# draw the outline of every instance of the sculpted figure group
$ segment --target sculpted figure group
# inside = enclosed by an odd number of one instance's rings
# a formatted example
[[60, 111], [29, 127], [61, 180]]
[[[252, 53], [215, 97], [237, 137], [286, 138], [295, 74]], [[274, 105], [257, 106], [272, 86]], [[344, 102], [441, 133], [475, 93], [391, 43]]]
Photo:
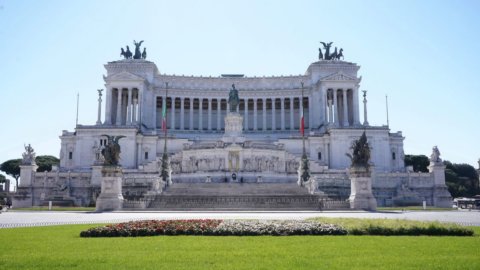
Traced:
[[340, 48], [339, 52], [336, 46], [333, 53], [330, 53], [331, 45], [334, 43], [332, 42], [327, 43], [323, 42], [319, 42], [323, 45], [325, 52], [326, 53], [322, 53], [322, 49], [320, 47], [319, 50], [319, 60], [343, 60], [344, 58], [343, 54], [343, 50], [344, 49]]
[[126, 46], [126, 50], [123, 48], [121, 48], [121, 53], [119, 54], [125, 58], [123, 59], [132, 59], [146, 59], [147, 55], [146, 48], [143, 49], [143, 52], [141, 52], [140, 48], [141, 44], [145, 41], [136, 42], [134, 39], [133, 43], [135, 47], [135, 54], [132, 54], [128, 45]]

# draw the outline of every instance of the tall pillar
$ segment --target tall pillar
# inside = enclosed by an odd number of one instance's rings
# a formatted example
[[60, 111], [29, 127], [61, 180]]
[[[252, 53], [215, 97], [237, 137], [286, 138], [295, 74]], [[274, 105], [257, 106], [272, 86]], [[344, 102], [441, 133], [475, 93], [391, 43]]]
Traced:
[[253, 130], [257, 130], [257, 99], [255, 98], [253, 99], [254, 103], [254, 115], [253, 119], [254, 117], [253, 121], [254, 120], [253, 126]]
[[[308, 109], [309, 115], [308, 127], [311, 131], [314, 125], [313, 123], [314, 115], [315, 114], [311, 113], [312, 111], [312, 100], [311, 96], [307, 96]], [[323, 118], [322, 124], [323, 123], [325, 122]], [[319, 111], [321, 114], [321, 109]], [[325, 115], [321, 116], [319, 117], [325, 117], [323, 116]], [[321, 102], [318, 104], [322, 104]]]
[[324, 95], [325, 113], [324, 120], [324, 124], [327, 125], [330, 123], [330, 101], [328, 93], [329, 92], [328, 89], [326, 89]]
[[180, 100], [180, 130], [184, 130], [185, 129], [184, 126], [184, 120], [185, 116], [184, 111], [184, 97], [181, 97]]
[[327, 103], [328, 103], [329, 116], [328, 119], [328, 124], [332, 124], [333, 122], [333, 112], [332, 99], [328, 99]]
[[347, 93], [347, 89], [343, 89], [343, 126], [346, 127], [349, 125], [348, 120], [348, 112]]
[[244, 129], [245, 131], [248, 130], [249, 121], [248, 120], [248, 99], [244, 99]]
[[285, 101], [284, 103], [285, 99], [283, 98], [280, 99], [281, 103], [281, 112], [280, 116], [281, 118], [281, 130], [285, 130]]
[[276, 99], [274, 98], [271, 99], [272, 105], [272, 131], [276, 130], [276, 111], [275, 104]]
[[335, 126], [338, 126], [339, 123], [338, 118], [338, 104], [337, 95], [338, 91], [335, 89], [333, 89], [333, 122]]
[[267, 129], [267, 111], [266, 104], [267, 106], [266, 99], [267, 98], [263, 98], [263, 103], [262, 110], [263, 112], [262, 116], [262, 120], [263, 128], [262, 128], [265, 132]]
[[357, 87], [353, 89], [352, 88], [353, 94], [352, 93], [353, 103], [353, 113], [354, 125], [358, 126], [359, 124], [360, 126], [359, 113], [359, 104], [358, 87]]
[[133, 99], [132, 117], [134, 123], [138, 123], [137, 114], [138, 103], [138, 99], [136, 98]]
[[221, 99], [219, 98], [217, 98], [217, 130], [220, 131], [221, 129]]
[[176, 97], [173, 97], [172, 95], [171, 100], [171, 124], [170, 126], [171, 130], [175, 130], [175, 103]]
[[143, 103], [144, 105], [143, 98], [143, 93], [138, 89], [137, 88], [138, 102], [138, 123], [141, 124], [142, 124], [143, 112]]
[[198, 100], [199, 106], [198, 104], [199, 108], [199, 117], [198, 130], [203, 130], [203, 98], [199, 98]]
[[208, 116], [207, 120], [208, 124], [207, 126], [208, 130], [212, 130], [212, 99], [210, 98], [208, 98]]
[[292, 97], [290, 97], [290, 130], [294, 130], [294, 98]]
[[190, 101], [189, 122], [189, 130], [193, 130], [194, 129], [193, 124], [193, 109], [194, 99], [190, 97], [189, 99]]
[[105, 118], [104, 123], [107, 125], [111, 125], [112, 123], [112, 111], [111, 113], [112, 108], [113, 90], [112, 88], [106, 88], [106, 103]]
[[121, 111], [122, 103], [122, 93], [123, 89], [119, 88], [117, 94], [117, 112], [116, 121], [116, 125], [121, 125], [122, 121], [121, 114], [122, 116], [122, 109]]
[[[227, 101], [226, 106], [227, 106], [226, 109], [226, 115], [229, 111], [230, 113], [230, 105]], [[237, 107], [238, 109], [238, 106]]]
[[128, 93], [127, 114], [127, 118], [126, 122], [128, 126], [129, 125], [132, 123], [132, 106], [133, 108], [132, 101], [132, 88], [128, 88]]
[[102, 94], [103, 89], [99, 89], [97, 90], [99, 95], [98, 102], [98, 115], [96, 124], [99, 125], [101, 125], [101, 112]]
[[364, 108], [364, 121], [363, 125], [367, 126], [369, 125], [367, 117], [367, 105], [366, 92], [368, 91], [364, 90], [363, 92], [364, 94], [363, 93], [364, 100], [363, 98]]

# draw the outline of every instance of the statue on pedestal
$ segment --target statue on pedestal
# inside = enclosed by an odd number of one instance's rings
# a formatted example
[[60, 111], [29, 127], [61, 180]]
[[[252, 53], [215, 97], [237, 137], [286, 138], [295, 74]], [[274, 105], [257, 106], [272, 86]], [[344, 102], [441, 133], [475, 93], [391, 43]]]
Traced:
[[365, 132], [365, 130], [359, 140], [355, 140], [352, 144], [353, 153], [352, 154], [346, 153], [346, 154], [351, 160], [351, 167], [363, 167], [368, 170], [370, 166], [369, 162], [370, 158], [370, 149]]
[[108, 141], [107, 140], [107, 145], [102, 149], [101, 154], [103, 155], [104, 159], [104, 165], [109, 166], [118, 166], [119, 164], [120, 155], [121, 151], [120, 150], [120, 146], [118, 142], [120, 139], [126, 137], [124, 136], [117, 136], [101, 135], [107, 137]]
[[432, 154], [430, 156], [430, 162], [433, 164], [440, 164], [442, 163], [442, 159], [440, 157], [440, 152], [437, 146], [434, 146], [432, 149]]
[[23, 159], [22, 160], [22, 165], [33, 165], [37, 164], [35, 162], [36, 155], [33, 148], [32, 148], [30, 144], [26, 145], [24, 145], [25, 151], [22, 155]]
[[232, 84], [232, 88], [229, 93], [229, 97], [228, 102], [230, 105], [230, 112], [236, 112], [237, 110], [237, 105], [238, 107], [239, 101], [238, 90], [236, 90], [235, 85], [236, 84]]

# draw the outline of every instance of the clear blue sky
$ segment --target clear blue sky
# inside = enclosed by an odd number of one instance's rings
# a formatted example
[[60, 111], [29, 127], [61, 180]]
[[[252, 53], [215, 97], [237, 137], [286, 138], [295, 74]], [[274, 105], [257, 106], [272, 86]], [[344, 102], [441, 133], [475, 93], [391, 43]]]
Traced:
[[97, 89], [105, 87], [102, 77], [105, 72], [103, 65], [109, 61], [119, 60], [120, 47], [131, 45], [133, 40], [143, 40], [148, 52], [148, 59], [156, 63], [161, 73], [214, 76], [224, 73], [243, 73], [249, 76], [303, 74], [310, 63], [317, 60], [319, 41], [333, 41], [334, 45], [344, 49], [345, 60], [361, 64], [362, 90], [368, 90], [369, 123], [373, 125], [386, 124], [385, 95], [389, 96], [390, 126], [393, 132], [402, 130], [405, 138], [405, 154], [430, 154], [433, 145], [438, 145], [444, 159], [457, 163], [468, 163], [477, 167], [477, 161], [480, 157], [480, 131], [479, 118], [480, 86], [478, 82], [480, 57], [480, 1], [468, 1], [245, 1], [44, 1], [0, 0], [0, 113], [2, 121], [0, 136], [0, 161], [21, 157], [24, 143], [31, 143], [38, 155], [50, 154], [58, 157], [60, 146], [59, 136], [62, 130], [73, 130], [75, 123], [76, 94], [80, 93], [79, 124], [94, 124], [96, 120]]

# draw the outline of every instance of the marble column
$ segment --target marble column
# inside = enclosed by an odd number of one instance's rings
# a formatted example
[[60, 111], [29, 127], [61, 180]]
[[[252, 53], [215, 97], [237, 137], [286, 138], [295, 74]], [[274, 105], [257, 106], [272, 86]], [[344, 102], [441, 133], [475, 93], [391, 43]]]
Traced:
[[203, 130], [203, 98], [199, 98], [198, 100], [199, 106], [198, 104], [199, 108], [199, 117], [198, 130]]
[[249, 121], [248, 120], [248, 99], [244, 99], [244, 130], [248, 130]]
[[138, 89], [137, 88], [138, 102], [138, 123], [141, 124], [142, 122], [143, 115], [143, 111], [142, 110], [144, 105], [143, 98], [143, 93]]
[[190, 107], [189, 114], [190, 112], [189, 119], [189, 130], [194, 130], [193, 125], [193, 109], [194, 99], [190, 97], [189, 99], [190, 101]]
[[294, 130], [294, 98], [292, 97], [290, 97], [290, 130]]
[[208, 98], [208, 107], [207, 124], [208, 122], [207, 128], [208, 130], [212, 130], [212, 99], [210, 98]]
[[368, 126], [369, 125], [367, 115], [367, 105], [366, 92], [368, 91], [364, 90], [363, 93], [364, 91], [363, 97], [364, 97], [363, 101], [364, 105], [364, 121], [363, 125], [366, 126]]
[[343, 126], [346, 127], [349, 125], [348, 120], [348, 111], [347, 94], [347, 89], [343, 89]]
[[185, 129], [184, 126], [185, 113], [184, 112], [184, 97], [181, 97], [180, 100], [180, 130], [184, 130]]
[[253, 99], [254, 103], [254, 109], [253, 130], [257, 130], [257, 101], [259, 101], [255, 98]]
[[172, 132], [174, 129], [175, 131], [175, 103], [176, 97], [171, 97], [171, 126], [170, 124]]
[[333, 91], [333, 122], [335, 126], [338, 126], [338, 106], [337, 95], [337, 91], [335, 88]]
[[99, 95], [98, 102], [98, 115], [96, 125], [101, 125], [101, 106], [102, 100], [101, 96], [102, 98], [102, 93], [101, 93], [103, 89], [98, 89], [100, 90], [97, 90]]
[[[226, 113], [225, 113], [226, 115], [229, 111], [230, 113], [230, 105], [227, 101], [227, 105], [226, 103], [227, 107], [226, 108]], [[237, 107], [238, 109], [238, 106]]]
[[219, 97], [217, 100], [217, 126], [216, 130], [220, 131], [221, 129], [221, 100]]
[[354, 125], [358, 126], [359, 124], [360, 126], [359, 113], [359, 104], [358, 87], [354, 87], [356, 88], [352, 89], [353, 107], [353, 113]]
[[276, 110], [275, 105], [276, 107], [276, 101], [275, 103], [276, 99], [274, 98], [271, 99], [272, 105], [272, 131], [276, 130]]
[[138, 103], [138, 99], [136, 98], [133, 99], [132, 117], [134, 123], [138, 123], [137, 114]]
[[281, 119], [281, 130], [285, 130], [285, 101], [284, 103], [285, 99], [283, 98], [280, 99], [281, 103], [281, 115], [280, 113]]
[[333, 124], [333, 112], [332, 99], [328, 99], [327, 103], [328, 103], [329, 116], [328, 119], [328, 124]]
[[132, 121], [132, 106], [133, 108], [132, 101], [132, 88], [129, 88], [128, 91], [128, 95], [127, 112], [127, 122], [126, 120], [127, 125], [131, 125]]
[[122, 114], [122, 95], [123, 89], [118, 89], [117, 96], [117, 112], [116, 121], [116, 125], [120, 125], [122, 124], [122, 120], [121, 116]]
[[113, 94], [113, 89], [111, 88], [106, 88], [106, 106], [105, 115], [105, 119], [104, 123], [107, 125], [111, 125], [112, 123], [112, 114], [111, 109]]
[[265, 132], [267, 129], [267, 102], [266, 98], [263, 98], [262, 111], [263, 112], [262, 117], [262, 122], [263, 128], [262, 128]]

